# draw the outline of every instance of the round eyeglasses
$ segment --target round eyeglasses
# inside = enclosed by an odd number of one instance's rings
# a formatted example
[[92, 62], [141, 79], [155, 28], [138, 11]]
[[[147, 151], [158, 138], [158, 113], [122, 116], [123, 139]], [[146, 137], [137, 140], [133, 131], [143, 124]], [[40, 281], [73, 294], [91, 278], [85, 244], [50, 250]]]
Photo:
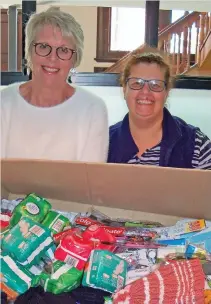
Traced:
[[[70, 60], [72, 57], [75, 52], [76, 54], [76, 51], [72, 49], [68, 48], [64, 46], [61, 46], [56, 48], [56, 53], [59, 59], [64, 60]], [[40, 56], [45, 57], [49, 55], [52, 51], [53, 47], [45, 43], [34, 43], [33, 45], [35, 48], [35, 53]]]
[[132, 78], [128, 78], [126, 82], [128, 85], [130, 89], [135, 90], [140, 90], [144, 88], [145, 83], [147, 83], [150, 90], [154, 92], [162, 92], [166, 87], [166, 82], [164, 81], [155, 79], [147, 80], [140, 78], [130, 77]]

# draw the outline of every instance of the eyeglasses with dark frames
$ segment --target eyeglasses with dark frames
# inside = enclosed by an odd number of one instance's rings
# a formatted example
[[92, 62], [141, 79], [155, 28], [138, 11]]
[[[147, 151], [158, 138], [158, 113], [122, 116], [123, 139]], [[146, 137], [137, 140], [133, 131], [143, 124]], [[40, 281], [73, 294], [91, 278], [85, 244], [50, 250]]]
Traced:
[[[72, 57], [74, 53], [78, 53], [76, 51], [65, 46], [61, 46], [56, 48], [56, 53], [59, 59], [64, 60], [70, 60]], [[45, 43], [33, 43], [33, 45], [35, 48], [35, 52], [38, 56], [45, 57], [49, 55], [52, 51], [53, 47]]]
[[131, 77], [126, 80], [126, 82], [128, 85], [130, 89], [135, 90], [140, 90], [144, 88], [145, 83], [147, 83], [150, 90], [154, 92], [162, 92], [165, 88], [166, 90], [167, 85], [165, 81], [161, 80], [155, 79], [146, 80], [141, 78]]

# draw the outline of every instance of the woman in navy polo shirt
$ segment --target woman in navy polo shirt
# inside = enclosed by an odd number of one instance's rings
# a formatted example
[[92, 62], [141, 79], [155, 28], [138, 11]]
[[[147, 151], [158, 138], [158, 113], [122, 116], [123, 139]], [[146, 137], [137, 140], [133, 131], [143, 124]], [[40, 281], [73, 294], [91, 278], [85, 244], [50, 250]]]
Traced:
[[108, 162], [113, 163], [122, 163], [150, 165], [169, 167], [186, 168], [211, 169], [211, 140], [197, 128], [188, 124], [181, 119], [177, 117], [172, 116], [165, 106], [166, 101], [170, 87], [170, 68], [159, 53], [149, 53], [135, 54], [130, 58], [125, 67], [122, 77], [122, 84], [125, 98], [129, 111], [122, 121], [110, 127], [110, 145], [108, 158]]

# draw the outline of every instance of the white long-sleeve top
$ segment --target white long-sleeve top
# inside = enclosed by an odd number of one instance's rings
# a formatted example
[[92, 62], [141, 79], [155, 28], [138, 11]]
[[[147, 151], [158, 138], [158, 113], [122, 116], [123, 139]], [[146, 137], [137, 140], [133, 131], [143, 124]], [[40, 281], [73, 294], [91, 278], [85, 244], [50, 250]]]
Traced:
[[20, 83], [14, 83], [1, 91], [1, 158], [17, 158], [40, 159], [76, 161], [95, 162], [105, 162], [107, 158], [108, 146], [108, 118], [106, 106], [100, 98], [82, 88], [77, 87], [73, 96], [61, 104], [51, 107], [40, 107], [34, 106], [29, 103], [20, 95], [19, 90]]

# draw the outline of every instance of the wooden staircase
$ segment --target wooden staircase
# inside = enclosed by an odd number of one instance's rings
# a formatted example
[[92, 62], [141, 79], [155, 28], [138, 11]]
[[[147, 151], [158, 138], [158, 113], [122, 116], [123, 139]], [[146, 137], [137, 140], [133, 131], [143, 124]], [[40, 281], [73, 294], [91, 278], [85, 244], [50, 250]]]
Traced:
[[[181, 74], [186, 75], [211, 76], [211, 13], [193, 12], [182, 17], [162, 30], [158, 36], [158, 49], [163, 52], [167, 57], [172, 69], [172, 75], [177, 75]], [[106, 70], [104, 71], [110, 73], [121, 73], [127, 61], [133, 52], [144, 52], [148, 47], [144, 44], [132, 52], [130, 52]]]

